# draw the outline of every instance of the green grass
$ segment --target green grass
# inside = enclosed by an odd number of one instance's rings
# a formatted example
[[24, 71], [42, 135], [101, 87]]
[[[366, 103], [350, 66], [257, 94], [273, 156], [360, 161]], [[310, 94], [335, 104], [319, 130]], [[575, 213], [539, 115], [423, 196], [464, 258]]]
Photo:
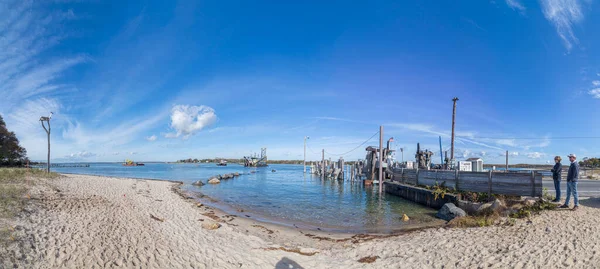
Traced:
[[516, 218], [528, 218], [534, 214], [538, 214], [542, 211], [547, 210], [552, 210], [556, 209], [559, 205], [546, 201], [548, 200], [540, 200], [531, 206], [524, 207], [519, 210], [518, 212], [511, 214], [511, 216], [509, 217]]
[[37, 179], [51, 179], [58, 178], [60, 175], [56, 173], [47, 173], [43, 170], [37, 169], [15, 168], [0, 168], [0, 226], [0, 246], [4, 245], [14, 240], [12, 229], [9, 225], [11, 219], [15, 218], [19, 212], [21, 212], [26, 205], [29, 199], [28, 190], [30, 186], [34, 185]]
[[0, 168], [0, 184], [9, 183], [20, 183], [24, 181], [27, 177], [40, 178], [48, 178], [46, 179], [58, 178], [60, 175], [56, 173], [52, 172], [48, 174], [44, 170], [38, 169], [16, 168]]
[[489, 215], [477, 216], [472, 216], [458, 217], [451, 220], [448, 224], [451, 227], [465, 228], [468, 227], [482, 227], [491, 226], [495, 224], [500, 218], [498, 214], [493, 214]]

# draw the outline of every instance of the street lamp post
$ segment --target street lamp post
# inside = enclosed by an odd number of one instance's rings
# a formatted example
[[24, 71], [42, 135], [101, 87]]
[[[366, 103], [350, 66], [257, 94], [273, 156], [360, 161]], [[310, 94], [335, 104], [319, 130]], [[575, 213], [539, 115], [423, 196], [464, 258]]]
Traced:
[[306, 140], [310, 138], [309, 136], [305, 136], [304, 139], [304, 153], [303, 168], [304, 173], [306, 173]]
[[[53, 114], [53, 112], [50, 112], [50, 115], [47, 117], [40, 117], [40, 121], [42, 126], [46, 132], [47, 134], [48, 151], [47, 156], [47, 173], [51, 172], [50, 171], [50, 135], [51, 131], [50, 120]], [[47, 122], [48, 126], [47, 129], [43, 122]]]

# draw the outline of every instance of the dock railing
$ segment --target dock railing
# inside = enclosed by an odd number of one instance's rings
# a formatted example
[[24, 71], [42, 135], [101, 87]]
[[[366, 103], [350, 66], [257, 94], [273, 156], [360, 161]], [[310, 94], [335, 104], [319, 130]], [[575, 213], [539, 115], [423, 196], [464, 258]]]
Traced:
[[433, 186], [437, 184], [459, 191], [484, 192], [491, 194], [496, 194], [541, 197], [543, 193], [542, 186], [542, 174], [537, 172], [524, 173], [520, 172], [495, 172], [491, 171], [485, 172], [469, 172], [454, 170], [434, 170], [412, 169], [397, 168], [392, 170], [392, 181], [419, 186]]

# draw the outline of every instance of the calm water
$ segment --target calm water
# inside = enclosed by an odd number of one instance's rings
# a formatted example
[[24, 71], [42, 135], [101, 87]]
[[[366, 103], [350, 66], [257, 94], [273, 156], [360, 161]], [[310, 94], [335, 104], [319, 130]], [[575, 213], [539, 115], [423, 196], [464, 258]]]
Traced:
[[[211, 197], [214, 201], [204, 200], [203, 202], [240, 216], [246, 215], [261, 220], [287, 225], [294, 225], [307, 228], [320, 228], [324, 230], [386, 232], [411, 225], [434, 221], [435, 210], [407, 201], [392, 195], [379, 195], [377, 187], [364, 187], [359, 184], [348, 181], [322, 180], [309, 174], [304, 177], [301, 165], [271, 165], [265, 168], [246, 168], [240, 165], [232, 164], [225, 167], [219, 167], [214, 164], [148, 164], [142, 167], [125, 167], [120, 164], [92, 164], [87, 168], [55, 168], [55, 172], [171, 180], [184, 181], [186, 190], [198, 192]], [[228, 180], [222, 180], [221, 184], [198, 187], [189, 185], [197, 180], [206, 181], [210, 176], [234, 172], [247, 173], [256, 169], [255, 173]], [[406, 214], [412, 219], [408, 222], [401, 222], [402, 214]]]

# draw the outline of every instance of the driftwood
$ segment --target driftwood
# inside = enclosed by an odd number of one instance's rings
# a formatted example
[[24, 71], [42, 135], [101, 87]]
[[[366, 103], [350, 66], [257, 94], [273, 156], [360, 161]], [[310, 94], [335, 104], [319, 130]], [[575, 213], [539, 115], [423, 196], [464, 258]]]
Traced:
[[166, 221], [165, 220], [164, 218], [160, 218], [155, 216], [152, 214], [150, 214], [150, 217], [155, 220], [162, 222]]

